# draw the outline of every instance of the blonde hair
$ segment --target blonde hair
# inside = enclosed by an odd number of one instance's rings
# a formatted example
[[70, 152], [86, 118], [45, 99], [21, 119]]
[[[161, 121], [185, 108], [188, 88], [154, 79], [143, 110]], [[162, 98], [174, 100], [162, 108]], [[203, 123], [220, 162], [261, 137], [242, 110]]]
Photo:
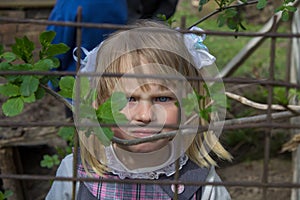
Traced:
[[[98, 52], [97, 61], [96, 72], [105, 73], [125, 73], [129, 68], [131, 69], [142, 64], [141, 57], [150, 64], [158, 64], [171, 67], [175, 71], [179, 72], [184, 76], [201, 77], [200, 71], [194, 67], [191, 56], [184, 44], [182, 34], [178, 33], [157, 22], [145, 21], [137, 25], [142, 28], [127, 31], [119, 31], [105, 40]], [[231, 160], [231, 156], [223, 147], [216, 136], [212, 131], [208, 131], [201, 134], [197, 133], [192, 143], [186, 152], [189, 158], [201, 167], [207, 167], [212, 165], [216, 165], [216, 163], [210, 154], [212, 152], [222, 159]], [[93, 81], [94, 85], [97, 89], [97, 104], [99, 105], [112, 95], [112, 92], [119, 77], [96, 77]], [[84, 167], [87, 169], [87, 163], [98, 175], [103, 175], [107, 169], [104, 162], [100, 163], [87, 149], [81, 142], [81, 156]], [[204, 83], [199, 81], [189, 81], [193, 88], [201, 95], [205, 95], [206, 92], [203, 88]], [[156, 73], [163, 74], [175, 74], [166, 67], [156, 68]], [[209, 123], [202, 119], [200, 121], [201, 125], [206, 125]], [[106, 154], [104, 150], [98, 153]], [[207, 103], [211, 100], [206, 99]], [[99, 145], [99, 143], [95, 144], [93, 145]], [[135, 71], [137, 74], [139, 71]]]

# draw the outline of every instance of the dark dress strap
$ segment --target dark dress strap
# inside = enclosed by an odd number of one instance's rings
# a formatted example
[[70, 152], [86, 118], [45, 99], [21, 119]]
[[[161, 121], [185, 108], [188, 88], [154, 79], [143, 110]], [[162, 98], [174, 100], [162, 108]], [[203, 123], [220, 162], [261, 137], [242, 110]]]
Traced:
[[98, 199], [94, 196], [92, 194], [88, 189], [83, 182], [80, 182], [79, 188], [77, 196], [77, 200], [96, 200]]
[[[179, 181], [186, 182], [204, 182], [206, 179], [209, 172], [209, 168], [201, 168], [196, 164], [190, 160], [189, 159], [187, 163], [179, 172]], [[198, 185], [183, 185], [178, 191], [178, 200], [186, 200], [190, 199], [196, 194], [197, 198], [201, 199], [202, 191], [202, 187]], [[169, 185], [161, 185], [161, 187], [172, 199], [174, 196], [174, 189]], [[163, 176], [159, 179], [171, 180], [174, 180], [174, 175], [173, 175], [169, 177]]]

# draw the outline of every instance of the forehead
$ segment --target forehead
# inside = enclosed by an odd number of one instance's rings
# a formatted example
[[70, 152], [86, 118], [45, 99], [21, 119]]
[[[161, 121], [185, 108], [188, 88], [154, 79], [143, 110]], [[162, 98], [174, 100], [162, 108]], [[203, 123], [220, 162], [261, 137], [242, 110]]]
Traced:
[[124, 89], [129, 90], [130, 87], [132, 91], [135, 88], [142, 88], [142, 90], [149, 90], [149, 86], [152, 85], [152, 86], [156, 86], [161, 90], [174, 90], [178, 84], [178, 80], [175, 80], [170, 77], [174, 77], [173, 78], [178, 76], [178, 72], [172, 68], [171, 67], [160, 64], [154, 63], [147, 63], [145, 60], [141, 59], [141, 62], [139, 66], [132, 67], [128, 67], [127, 66], [126, 71], [122, 72], [125, 74], [119, 79], [120, 86]]
[[[125, 73], [131, 70], [134, 70], [136, 74], [137, 73], [159, 73], [159, 74], [163, 73], [168, 74], [172, 71], [174, 71], [178, 70], [178, 66], [183, 64], [181, 63], [184, 63], [179, 61], [182, 59], [179, 55], [177, 55], [171, 52], [158, 49], [150, 49], [144, 48], [146, 49], [138, 49], [134, 51], [128, 52], [119, 57], [114, 64], [118, 66], [115, 67], [119, 68], [119, 72]], [[144, 69], [139, 68], [135, 68], [142, 65], [147, 65], [148, 63], [149, 68], [142, 68]], [[155, 65], [155, 68], [151, 67]]]
[[157, 80], [132, 78], [121, 78], [118, 83], [117, 85], [117, 89], [128, 93], [132, 93], [138, 91], [146, 92], [155, 91], [157, 92], [162, 91], [175, 91], [176, 89], [177, 88], [173, 85], [175, 84], [167, 84], [161, 80]]

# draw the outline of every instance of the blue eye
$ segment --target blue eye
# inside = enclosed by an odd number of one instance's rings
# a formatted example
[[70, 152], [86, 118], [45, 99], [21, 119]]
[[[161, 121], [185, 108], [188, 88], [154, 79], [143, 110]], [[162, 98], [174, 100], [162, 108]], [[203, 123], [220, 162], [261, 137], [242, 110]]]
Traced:
[[137, 100], [133, 97], [127, 97], [127, 101], [129, 102], [133, 102]]
[[171, 98], [169, 97], [163, 96], [161, 97], [157, 97], [156, 96], [155, 101], [162, 102], [167, 102], [171, 100]]

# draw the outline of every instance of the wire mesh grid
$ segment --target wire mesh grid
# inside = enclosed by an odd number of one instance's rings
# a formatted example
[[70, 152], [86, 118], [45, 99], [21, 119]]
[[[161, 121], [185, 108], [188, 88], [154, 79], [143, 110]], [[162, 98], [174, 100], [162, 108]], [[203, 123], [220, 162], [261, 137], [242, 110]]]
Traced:
[[[286, 108], [286, 110], [279, 113], [274, 113], [272, 109], [273, 87], [277, 86], [282, 87], [299, 89], [300, 85], [296, 83], [292, 83], [288, 80], [282, 81], [275, 80], [274, 75], [275, 56], [276, 44], [276, 39], [281, 38], [299, 38], [299, 33], [294, 34], [292, 33], [285, 34], [276, 32], [275, 18], [272, 31], [263, 33], [239, 33], [212, 31], [203, 31], [208, 35], [216, 35], [224, 37], [232, 36], [245, 37], [261, 37], [270, 38], [271, 42], [269, 54], [270, 58], [269, 69], [269, 76], [266, 80], [224, 77], [222, 79], [225, 84], [256, 84], [267, 88], [268, 92], [268, 104], [266, 113], [255, 117], [248, 123], [241, 123], [236, 119], [226, 121], [222, 131], [235, 130], [247, 128], [264, 130], [264, 158], [261, 181], [234, 181], [212, 182], [184, 182], [177, 179], [172, 181], [132, 180], [117, 180], [106, 179], [100, 180], [105, 182], [134, 183], [168, 185], [176, 184], [193, 185], [201, 185], [224, 186], [230, 189], [231, 187], [254, 188], [262, 189], [262, 199], [267, 199], [268, 191], [273, 188], [294, 189], [298, 189], [300, 186], [299, 182], [278, 182], [274, 183], [269, 181], [269, 168], [268, 164], [270, 160], [270, 142], [271, 134], [274, 129], [300, 129], [300, 123], [290, 124], [287, 120], [283, 123], [278, 123], [276, 119], [288, 119], [295, 116], [299, 115], [299, 110], [293, 110]], [[89, 28], [93, 27], [107, 29], [129, 30], [137, 27], [134, 26], [106, 24], [96, 24], [82, 23], [79, 17], [77, 22], [56, 22], [44, 20], [20, 19], [16, 19], [1, 17], [0, 21], [8, 23], [20, 23], [40, 25], [49, 25], [51, 24], [63, 26], [72, 26], [77, 28], [77, 39], [78, 49], [81, 45], [81, 27]], [[76, 169], [73, 171], [74, 176], [69, 178], [63, 177], [58, 177], [46, 175], [8, 174], [1, 173], [0, 178], [4, 180], [12, 180], [25, 182], [29, 180], [46, 181], [72, 181], [75, 188], [75, 181], [99, 181], [99, 179], [89, 178], [83, 178], [77, 177]], [[0, 127], [51, 127], [74, 126], [74, 122], [52, 121], [33, 122], [21, 121], [13, 121], [5, 119], [0, 121]], [[0, 75], [18, 74], [21, 75], [57, 75], [61, 76], [68, 75], [76, 75], [76, 72], [55, 71], [47, 72], [9, 71], [0, 71]], [[181, 29], [181, 33], [197, 33], [185, 29]], [[200, 81], [199, 77], [185, 77], [188, 79]], [[102, 74], [102, 76], [120, 76], [120, 74]], [[174, 199], [177, 199], [178, 190], [175, 190]], [[207, 129], [207, 127], [200, 127], [200, 132]], [[97, 76], [97, 74], [85, 74], [88, 76]], [[75, 140], [75, 144], [79, 143], [75, 136]], [[75, 190], [74, 188], [73, 199], [75, 199]], [[76, 144], [74, 153], [78, 147]], [[102, 126], [112, 126], [106, 124]], [[160, 79], [165, 77], [156, 77]], [[79, 155], [75, 154], [75, 158]], [[132, 77], [138, 77], [138, 75]]]

